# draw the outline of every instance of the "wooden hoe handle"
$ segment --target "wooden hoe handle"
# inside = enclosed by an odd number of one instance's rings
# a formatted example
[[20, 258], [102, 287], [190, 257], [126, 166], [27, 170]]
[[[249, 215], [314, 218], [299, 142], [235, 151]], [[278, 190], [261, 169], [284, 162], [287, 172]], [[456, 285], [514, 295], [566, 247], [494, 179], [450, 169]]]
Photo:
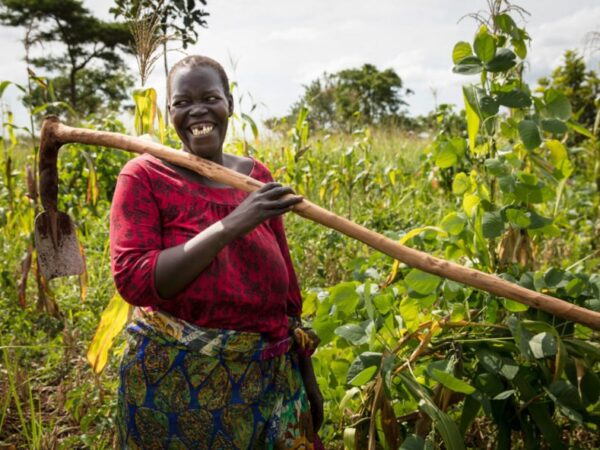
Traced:
[[[465, 284], [501, 297], [517, 301], [567, 320], [579, 323], [595, 330], [600, 330], [600, 313], [575, 305], [554, 297], [530, 290], [502, 279], [494, 275], [465, 267], [427, 254], [405, 246], [318, 206], [305, 199], [292, 209], [296, 214], [336, 230], [404, 263], [411, 267]], [[42, 197], [44, 192], [43, 186], [52, 184], [47, 176], [56, 176], [56, 155], [61, 144], [76, 143], [102, 146], [124, 150], [141, 154], [148, 153], [156, 157], [191, 170], [210, 179], [247, 192], [252, 192], [263, 186], [262, 182], [186, 152], [178, 151], [157, 143], [117, 133], [69, 127], [63, 124], [55, 117], [49, 117], [44, 122], [41, 134], [40, 181]], [[56, 205], [56, 193], [53, 199], [42, 199], [44, 204]], [[48, 159], [43, 155], [47, 147], [51, 148]], [[50, 170], [53, 165], [55, 171]], [[53, 155], [54, 161], [50, 160]]]

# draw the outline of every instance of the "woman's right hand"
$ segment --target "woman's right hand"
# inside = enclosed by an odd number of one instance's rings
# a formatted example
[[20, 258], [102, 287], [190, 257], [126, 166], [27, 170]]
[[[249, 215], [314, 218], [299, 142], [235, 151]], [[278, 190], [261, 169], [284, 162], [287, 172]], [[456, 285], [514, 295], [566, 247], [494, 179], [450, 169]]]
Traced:
[[295, 194], [291, 187], [282, 185], [276, 182], [268, 182], [259, 189], [253, 192], [235, 209], [221, 221], [224, 227], [230, 229], [239, 237], [245, 235], [266, 220], [285, 213], [291, 210], [293, 206], [302, 201], [303, 197]]

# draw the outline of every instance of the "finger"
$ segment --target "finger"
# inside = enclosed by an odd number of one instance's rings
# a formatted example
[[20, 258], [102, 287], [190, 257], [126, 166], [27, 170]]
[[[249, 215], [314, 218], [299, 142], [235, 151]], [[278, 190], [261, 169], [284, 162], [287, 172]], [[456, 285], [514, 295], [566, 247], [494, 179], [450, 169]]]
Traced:
[[294, 194], [294, 192], [292, 188], [288, 186], [280, 186], [270, 190], [265, 193], [265, 197], [269, 199], [275, 199], [288, 194]]
[[278, 187], [281, 187], [281, 184], [276, 182], [270, 182], [266, 183], [260, 188], [255, 192], [260, 192], [262, 193], [267, 192]]
[[282, 209], [290, 208], [303, 200], [302, 196], [293, 195], [285, 198], [265, 203], [265, 209], [269, 210]]
[[293, 210], [293, 205], [282, 208], [265, 210], [267, 218], [270, 218], [285, 214]]

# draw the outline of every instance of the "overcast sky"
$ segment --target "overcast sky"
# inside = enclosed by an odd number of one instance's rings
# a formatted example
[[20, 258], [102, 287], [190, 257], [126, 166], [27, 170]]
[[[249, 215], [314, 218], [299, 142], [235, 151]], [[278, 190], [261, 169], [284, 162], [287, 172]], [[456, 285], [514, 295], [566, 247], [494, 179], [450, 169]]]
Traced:
[[[465, 14], [485, 8], [486, 0], [370, 0], [306, 0], [302, 1], [266, 0], [208, 0], [208, 29], [201, 29], [198, 43], [187, 52], [209, 55], [222, 63], [232, 79], [237, 81], [241, 92], [249, 93], [262, 107], [256, 115], [261, 118], [285, 114], [302, 93], [302, 87], [324, 71], [332, 72], [369, 62], [381, 69], [392, 67], [415, 94], [407, 99], [411, 115], [428, 113], [434, 106], [433, 89], [437, 92], [437, 102], [461, 103], [460, 85], [476, 78], [452, 74], [451, 52], [455, 42], [461, 40], [471, 41], [477, 25], [469, 17], [459, 21]], [[525, 18], [527, 29], [532, 38], [527, 79], [533, 82], [556, 67], [566, 49], [580, 48], [590, 69], [599, 70], [600, 52], [585, 51], [586, 33], [600, 30], [600, 0], [522, 0], [519, 4], [532, 14]], [[22, 29], [0, 28], [4, 62], [0, 70], [0, 79], [24, 83], [26, 75], [21, 44]], [[104, 19], [111, 19], [107, 9], [113, 4], [110, 0], [84, 0], [85, 5]], [[26, 120], [17, 100], [19, 92], [9, 87], [3, 99], [16, 114], [17, 122]], [[164, 76], [162, 64], [158, 64], [148, 84], [157, 88], [160, 96], [164, 95]], [[182, 57], [181, 53], [169, 53], [171, 63]], [[135, 69], [133, 58], [129, 64]]]

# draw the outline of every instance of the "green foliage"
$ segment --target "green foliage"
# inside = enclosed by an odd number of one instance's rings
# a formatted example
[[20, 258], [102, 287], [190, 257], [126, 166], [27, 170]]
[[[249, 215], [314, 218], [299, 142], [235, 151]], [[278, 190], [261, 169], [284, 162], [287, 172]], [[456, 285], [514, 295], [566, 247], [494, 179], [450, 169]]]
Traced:
[[[295, 121], [302, 107], [308, 107], [308, 120], [312, 129], [350, 130], [354, 128], [368, 125], [381, 124], [400, 119], [402, 106], [406, 104], [402, 97], [403, 82], [393, 69], [379, 70], [372, 64], [365, 64], [360, 68], [347, 69], [331, 74], [326, 73], [303, 88], [306, 90], [300, 99], [293, 107], [289, 119], [289, 123]], [[407, 89], [405, 95], [411, 92]]]
[[[534, 94], [520, 77], [527, 51], [527, 33], [514, 22], [510, 8], [478, 22], [473, 41], [457, 43], [452, 55], [456, 73], [477, 73], [473, 84], [464, 87], [465, 115], [456, 114], [443, 104], [427, 120], [437, 133], [426, 143], [388, 127], [354, 128], [351, 134], [313, 134], [309, 109], [300, 109], [284, 139], [262, 140], [249, 108], [233, 117], [234, 136], [227, 151], [248, 154], [265, 162], [278, 180], [325, 207], [410, 246], [594, 310], [600, 310], [600, 288], [598, 244], [598, 194], [594, 169], [579, 160], [597, 151], [593, 132], [573, 120], [577, 110], [567, 93], [556, 85]], [[509, 299], [502, 299], [397, 263], [331, 231], [292, 215], [285, 216], [290, 248], [304, 292], [304, 314], [323, 341], [313, 361], [326, 406], [326, 420], [321, 434], [328, 448], [368, 448], [369, 442], [377, 448], [597, 448], [600, 411], [600, 349], [597, 332], [540, 312]], [[129, 155], [93, 146], [71, 145], [61, 149], [59, 207], [73, 215], [86, 253], [87, 279], [54, 280], [47, 287], [40, 283], [30, 239], [37, 195], [26, 165], [35, 164], [30, 129], [14, 125], [9, 114], [4, 115], [0, 186], [0, 247], [5, 263], [0, 270], [0, 305], [5, 313], [0, 321], [1, 387], [10, 395], [0, 398], [0, 443], [31, 448], [112, 448], [118, 360], [124, 336], [117, 337], [103, 374], [97, 376], [84, 358], [103, 311], [114, 293], [108, 255], [108, 213], [116, 176]], [[136, 91], [140, 133], [150, 132], [171, 143], [172, 131], [156, 127], [156, 98], [152, 90]], [[125, 133], [125, 126], [110, 115], [89, 116], [80, 126]], [[49, 80], [32, 76], [32, 82], [44, 87], [44, 108], [65, 108]], [[581, 148], [571, 146], [567, 135], [582, 135]], [[28, 89], [5, 82], [0, 84], [0, 94], [6, 89]]]
[[[125, 70], [124, 60], [118, 51], [128, 51], [131, 38], [126, 26], [120, 23], [102, 21], [93, 16], [80, 0], [39, 1], [1, 0], [0, 22], [5, 25], [25, 28], [26, 34], [24, 41], [27, 63], [56, 75], [55, 86], [60, 97], [66, 99], [73, 109], [85, 115], [96, 110], [97, 106], [106, 98], [109, 102], [109, 107], [119, 106], [120, 102], [126, 97], [125, 91], [131, 85], [131, 81]], [[29, 48], [34, 45], [45, 45], [58, 42], [64, 46], [64, 52], [57, 54], [49, 54], [33, 59], [29, 58]], [[27, 102], [38, 107], [42, 92], [38, 89], [29, 95]], [[103, 64], [98, 67], [98, 62]]]
[[132, 20], [138, 17], [141, 10], [157, 11], [160, 18], [161, 29], [164, 36], [176, 36], [181, 42], [184, 49], [196, 43], [198, 38], [198, 32], [197, 27], [206, 27], [207, 23], [205, 19], [210, 13], [197, 7], [199, 3], [206, 6], [206, 0], [191, 1], [185, 0], [114, 0], [115, 7], [110, 8], [110, 12], [116, 17], [123, 17], [128, 20]]
[[[576, 50], [567, 50], [564, 54], [562, 64], [555, 69], [549, 78], [545, 77], [538, 80], [539, 86], [536, 90], [544, 94], [544, 97], [558, 93], [564, 96], [555, 107], [555, 109], [562, 109], [566, 115], [568, 102], [568, 108], [572, 108], [574, 117], [581, 125], [589, 130], [593, 130], [599, 105], [598, 100], [600, 93], [600, 79], [595, 71], [587, 69], [583, 58]], [[578, 137], [579, 142], [584, 138]]]

